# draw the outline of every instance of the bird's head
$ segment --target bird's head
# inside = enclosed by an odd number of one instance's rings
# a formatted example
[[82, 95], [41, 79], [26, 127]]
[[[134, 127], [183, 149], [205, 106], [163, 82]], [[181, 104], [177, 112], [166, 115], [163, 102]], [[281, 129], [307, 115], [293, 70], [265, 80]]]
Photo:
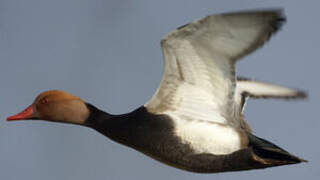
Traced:
[[66, 92], [58, 90], [49, 90], [51, 91], [46, 91], [38, 95], [34, 102], [23, 111], [15, 115], [11, 116], [7, 118], [8, 121], [21, 120], [34, 119], [38, 119], [56, 122], [60, 122], [76, 124], [84, 124], [89, 115], [89, 110], [84, 101], [78, 97]]

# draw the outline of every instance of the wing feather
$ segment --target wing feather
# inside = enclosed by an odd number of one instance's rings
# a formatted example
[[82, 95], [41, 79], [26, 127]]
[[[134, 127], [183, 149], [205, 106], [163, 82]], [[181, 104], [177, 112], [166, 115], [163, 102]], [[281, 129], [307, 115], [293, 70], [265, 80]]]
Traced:
[[238, 119], [240, 119], [241, 126], [249, 132], [251, 131], [250, 127], [243, 117], [243, 113], [244, 107], [248, 98], [252, 98], [256, 99], [263, 98], [267, 98], [286, 99], [284, 100], [291, 99], [302, 99], [307, 97], [307, 94], [303, 91], [269, 83], [255, 80], [251, 80], [247, 78], [239, 77], [238, 76], [236, 86], [235, 101], [237, 109]]
[[238, 108], [242, 111], [246, 100], [248, 98], [252, 98], [257, 99], [262, 98], [267, 99], [265, 98], [287, 99], [302, 99], [307, 97], [307, 93], [303, 91], [286, 87], [284, 86], [274, 84], [255, 80], [251, 80], [247, 78], [238, 77], [237, 80], [237, 87], [236, 89], [235, 100]]
[[235, 111], [234, 91], [235, 93], [235, 62], [240, 58], [255, 50], [266, 42], [274, 32], [278, 30], [284, 19], [280, 10], [266, 10], [264, 11], [255, 11], [231, 13], [209, 16], [184, 26], [166, 36], [161, 42], [164, 59], [164, 70], [161, 82], [154, 96], [145, 105], [149, 111], [157, 114], [170, 113], [187, 118], [203, 120], [223, 123], [240, 124], [234, 120]]

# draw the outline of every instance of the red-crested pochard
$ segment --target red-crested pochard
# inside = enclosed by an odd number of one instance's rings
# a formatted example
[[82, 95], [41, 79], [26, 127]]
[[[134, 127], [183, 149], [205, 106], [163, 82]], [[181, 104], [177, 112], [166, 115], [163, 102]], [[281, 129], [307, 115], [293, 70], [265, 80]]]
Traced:
[[253, 135], [242, 114], [246, 98], [303, 98], [307, 95], [300, 91], [272, 84], [235, 77], [235, 65], [236, 61], [260, 47], [279, 29], [285, 20], [281, 10], [262, 10], [212, 15], [180, 27], [175, 31], [167, 35], [161, 42], [165, 62], [162, 80], [156, 92], [149, 102], [129, 113], [120, 115], [109, 114], [71, 94], [57, 90], [47, 91], [40, 94], [31, 105], [19, 114], [8, 117], [8, 121], [28, 119], [38, 119], [50, 121], [76, 124], [86, 126], [94, 129], [117, 142], [135, 149], [155, 159], [174, 167], [194, 172], [203, 172], [207, 173], [256, 169], [298, 163], [306, 161], [293, 155], [270, 142]]

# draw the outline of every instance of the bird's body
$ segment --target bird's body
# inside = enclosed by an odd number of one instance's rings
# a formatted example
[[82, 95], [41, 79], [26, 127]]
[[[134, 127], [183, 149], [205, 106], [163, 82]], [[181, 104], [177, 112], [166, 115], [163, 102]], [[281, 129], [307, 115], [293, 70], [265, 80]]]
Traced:
[[245, 102], [248, 97], [257, 98], [263, 97], [284, 98], [301, 98], [306, 96], [303, 92], [267, 83], [235, 77], [235, 64], [237, 60], [261, 46], [278, 30], [284, 20], [280, 10], [265, 10], [222, 14], [209, 16], [179, 28], [165, 37], [161, 42], [165, 63], [163, 77], [159, 87], [153, 97], [144, 105], [130, 113], [119, 115], [108, 114], [72, 95], [61, 91], [48, 91], [39, 95], [31, 106], [17, 115], [9, 117], [8, 120], [29, 119], [43, 119], [51, 121], [70, 123], [82, 125], [93, 128], [113, 140], [137, 150], [155, 159], [172, 166], [194, 172], [221, 172], [263, 168], [288, 164], [300, 163], [304, 161], [273, 144], [252, 134], [251, 129], [242, 114]]
[[[85, 125], [94, 129], [113, 140], [119, 143], [135, 149], [153, 158], [171, 166], [190, 171], [203, 173], [214, 172], [234, 171], [241, 170], [263, 168], [279, 165], [295, 163], [299, 162], [303, 160], [289, 154], [289, 153], [266, 141], [262, 141], [250, 133], [243, 131], [237, 137], [242, 145], [237, 149], [229, 153], [224, 151], [224, 154], [212, 153], [210, 147], [214, 149], [223, 146], [227, 147], [225, 143], [220, 144], [215, 141], [211, 144], [207, 144], [208, 141], [200, 140], [206, 138], [211, 139], [210, 134], [194, 134], [195, 138], [200, 138], [195, 140], [196, 145], [183, 141], [180, 135], [176, 133], [178, 125], [173, 118], [167, 115], [156, 115], [147, 111], [143, 106], [129, 113], [120, 115], [112, 115], [104, 112], [89, 104], [86, 104], [92, 113], [85, 123]], [[266, 149], [264, 154], [279, 158], [282, 155], [284, 159], [280, 161], [269, 159], [269, 161], [256, 161], [260, 158], [254, 154], [254, 151], [260, 151], [260, 143], [267, 147], [271, 146], [273, 149]], [[207, 129], [215, 130], [216, 127], [211, 128], [209, 124], [205, 124]], [[226, 138], [225, 141], [233, 142]], [[195, 122], [192, 123], [201, 128]], [[190, 134], [195, 133], [192, 130]], [[251, 146], [248, 145], [250, 141]], [[208, 149], [207, 151], [203, 149]]]

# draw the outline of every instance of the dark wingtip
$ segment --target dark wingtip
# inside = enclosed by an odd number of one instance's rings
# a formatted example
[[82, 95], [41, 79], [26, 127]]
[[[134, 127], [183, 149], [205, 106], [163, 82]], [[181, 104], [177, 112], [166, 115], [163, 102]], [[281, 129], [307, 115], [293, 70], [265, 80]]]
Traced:
[[271, 24], [272, 29], [273, 27], [273, 32], [277, 32], [277, 31], [281, 30], [281, 29], [286, 22], [287, 20], [285, 15], [284, 10], [283, 8], [271, 8], [273, 9], [268, 9], [262, 10], [262, 12], [267, 14], [271, 14], [271, 19], [272, 17]]
[[299, 90], [298, 90], [296, 94], [296, 97], [299, 98], [303, 98], [303, 99], [308, 97], [308, 96], [307, 92]]
[[270, 20], [271, 26], [274, 32], [281, 30], [281, 29], [286, 22], [287, 20], [285, 15], [284, 10], [283, 8], [269, 8], [265, 9], [261, 9], [250, 11], [254, 13], [260, 12], [262, 15], [266, 15], [270, 17], [271, 18]]
[[277, 19], [276, 20], [273, 24], [274, 31], [278, 31], [281, 30], [281, 29], [285, 23], [286, 22], [286, 18], [283, 12], [284, 11], [280, 11], [277, 15]]

